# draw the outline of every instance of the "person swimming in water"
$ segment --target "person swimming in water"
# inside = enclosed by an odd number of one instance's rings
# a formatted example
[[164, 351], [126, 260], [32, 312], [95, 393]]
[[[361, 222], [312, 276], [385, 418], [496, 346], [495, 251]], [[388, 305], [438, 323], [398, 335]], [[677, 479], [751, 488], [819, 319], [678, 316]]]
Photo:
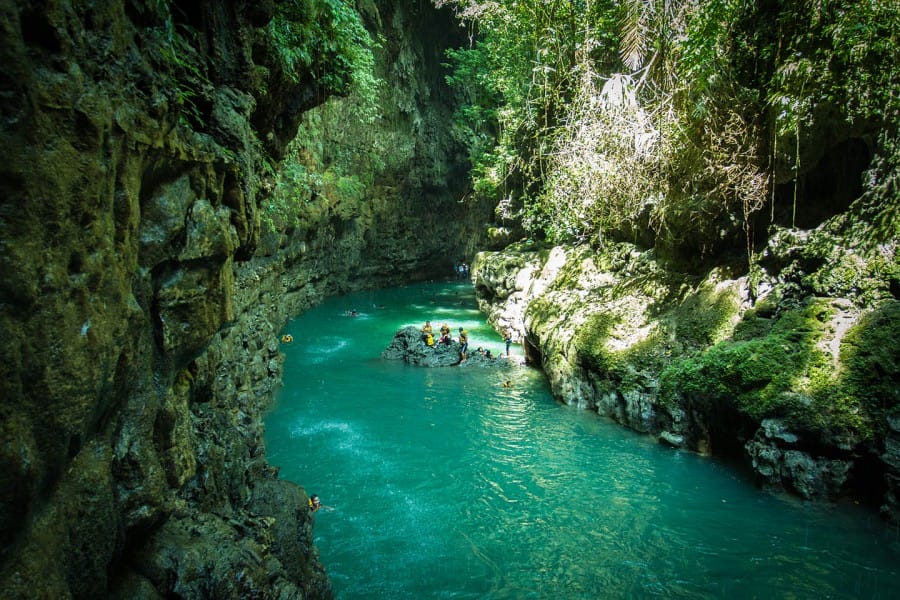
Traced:
[[314, 513], [321, 509], [328, 511], [333, 510], [333, 508], [328, 506], [322, 505], [320, 500], [317, 494], [314, 494], [309, 497], [308, 502], [308, 506], [310, 511]]

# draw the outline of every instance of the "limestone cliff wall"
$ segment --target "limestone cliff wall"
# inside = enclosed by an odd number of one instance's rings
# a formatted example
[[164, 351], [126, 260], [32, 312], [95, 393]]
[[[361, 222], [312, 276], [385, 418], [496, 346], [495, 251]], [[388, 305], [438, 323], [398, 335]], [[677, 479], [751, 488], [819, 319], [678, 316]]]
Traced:
[[900, 306], [896, 298], [897, 244], [876, 231], [892, 208], [876, 190], [857, 201], [850, 210], [809, 231], [783, 230], [774, 234], [759, 258], [760, 271], [750, 278], [741, 264], [722, 260], [696, 270], [629, 243], [608, 242], [602, 247], [545, 247], [532, 243], [518, 243], [498, 252], [479, 253], [472, 270], [480, 307], [497, 330], [510, 329], [530, 360], [546, 370], [554, 395], [564, 402], [594, 410], [632, 429], [653, 435], [668, 445], [739, 458], [766, 488], [789, 491], [805, 498], [833, 500], [847, 495], [880, 507], [885, 517], [896, 521], [900, 516], [897, 399], [898, 355], [894, 339], [900, 332]]
[[[420, 238], [420, 224], [405, 224], [404, 212], [424, 213], [421, 197], [439, 211], [446, 196], [441, 179], [457, 167], [450, 147], [415, 152], [365, 189], [350, 201], [333, 197], [286, 227], [266, 228], [265, 206], [271, 194], [271, 175], [306, 113], [334, 92], [318, 73], [287, 74], [279, 67], [277, 42], [269, 27], [279, 2], [123, 2], [0, 2], [0, 247], [0, 416], [0, 594], [4, 597], [330, 597], [330, 587], [313, 545], [305, 493], [266, 463], [260, 418], [280, 380], [282, 358], [277, 336], [286, 319], [331, 293], [424, 275], [443, 257], [462, 250], [462, 225], [401, 250], [398, 240]], [[440, 54], [434, 14], [416, 2], [364, 3], [369, 24], [406, 41], [377, 55], [385, 74], [403, 53], [405, 79], [390, 89], [409, 92], [404, 112], [388, 128], [401, 140], [417, 140], [423, 118], [433, 126], [445, 111], [427, 112], [437, 77], [426, 71]], [[314, 3], [299, 3], [309, 32], [328, 31], [317, 22], [329, 16]], [[328, 44], [311, 40], [314, 64], [329, 68]]]

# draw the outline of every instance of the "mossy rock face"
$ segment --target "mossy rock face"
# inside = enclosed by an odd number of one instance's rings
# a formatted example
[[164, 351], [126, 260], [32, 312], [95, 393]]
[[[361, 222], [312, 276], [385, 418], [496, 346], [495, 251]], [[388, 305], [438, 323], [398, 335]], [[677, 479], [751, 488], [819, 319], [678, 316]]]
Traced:
[[[0, 10], [4, 39], [0, 70], [7, 89], [0, 135], [0, 240], [0, 322], [6, 342], [0, 346], [0, 548], [0, 597], [108, 597], [114, 578], [146, 590], [146, 578], [129, 577], [123, 555], [133, 553], [174, 511], [242, 514], [251, 482], [266, 472], [261, 445], [260, 414], [279, 374], [278, 348], [266, 345], [283, 314], [257, 316], [259, 293], [245, 295], [235, 278], [252, 257], [258, 236], [257, 191], [263, 144], [276, 151], [277, 141], [262, 124], [278, 122], [279, 134], [297, 125], [298, 114], [284, 110], [304, 96], [321, 99], [317, 92], [270, 70], [264, 99], [259, 77], [249, 78], [255, 50], [266, 44], [264, 11], [231, 1], [177, 7], [167, 2], [126, 2], [34, 4], [2, 0]], [[231, 456], [206, 482], [197, 479], [199, 460], [211, 456]], [[222, 431], [212, 431], [196, 407], [214, 405]], [[278, 577], [299, 581], [301, 573], [283, 568]], [[267, 287], [283, 292], [278, 275], [270, 274]]]
[[832, 327], [836, 310], [831, 301], [823, 299], [809, 301], [805, 306], [785, 311], [765, 329], [765, 335], [723, 341], [696, 357], [673, 362], [662, 375], [663, 397], [687, 393], [708, 405], [727, 399], [734, 402], [739, 411], [756, 420], [776, 416], [791, 428], [823, 442], [849, 449], [859, 443], [884, 434], [887, 428], [885, 417], [898, 403], [897, 381], [900, 374], [895, 339], [899, 335], [897, 302], [890, 301], [862, 317], [837, 341], [840, 345], [839, 356], [828, 352], [827, 339], [836, 333]]
[[[281, 509], [268, 520], [251, 518], [262, 503], [257, 488], [287, 499], [289, 494], [273, 484], [262, 441], [262, 414], [284, 366], [277, 335], [288, 319], [331, 294], [439, 275], [468, 252], [482, 226], [460, 202], [467, 163], [463, 149], [446, 135], [453, 113], [440, 65], [455, 31], [448, 13], [410, 2], [366, 2], [365, 11], [375, 32], [385, 27], [384, 44], [375, 45], [376, 74], [390, 81], [378, 93], [386, 114], [364, 126], [355, 118], [360, 98], [337, 99], [313, 114], [305, 112], [347, 87], [347, 61], [332, 34], [339, 3], [216, 2], [212, 3], [129, 2], [33, 4], [0, 0], [4, 40], [0, 70], [9, 88], [0, 125], [0, 240], [0, 326], [7, 341], [0, 350], [0, 597], [31, 597], [37, 589], [49, 597], [144, 597], [178, 595], [216, 597], [330, 597], [304, 515]], [[290, 215], [277, 213], [274, 175], [301, 121], [309, 167], [322, 182], [282, 199], [299, 209]], [[270, 25], [293, 7], [307, 57], [317, 72], [285, 68], [284, 55], [297, 51]], [[273, 555], [270, 528], [307, 550], [304, 564], [293, 563], [296, 551]], [[80, 524], [72, 506], [96, 485], [98, 502]], [[138, 556], [153, 568], [141, 572], [126, 558]], [[185, 542], [183, 554], [165, 545]], [[213, 556], [219, 542], [230, 554]], [[247, 555], [254, 564], [243, 576]], [[106, 512], [104, 528], [95, 513]]]
[[[519, 245], [480, 255], [473, 268], [481, 307], [498, 329], [519, 322], [518, 333], [547, 372], [554, 395], [565, 402], [595, 409], [631, 428], [657, 435], [667, 444], [740, 456], [756, 468], [762, 483], [812, 498], [834, 498], [858, 478], [858, 460], [880, 465], [884, 473], [865, 477], [887, 481], [885, 513], [896, 518], [900, 484], [900, 422], [898, 411], [897, 301], [890, 296], [891, 264], [896, 263], [891, 244], [857, 247], [849, 259], [824, 249], [841, 240], [828, 226], [813, 232], [783, 232], [774, 236], [769, 256], [747, 276], [735, 278], [728, 264], [697, 274], [678, 273], [651, 252], [623, 243], [596, 249], [558, 247], [548, 251]], [[863, 286], [848, 298], [819, 295], [844, 293], [855, 286]], [[858, 257], [870, 257], [864, 268], [857, 265]]]
[[[812, 389], [798, 388], [797, 382], [808, 380], [827, 365], [830, 359], [818, 347], [828, 320], [829, 303], [825, 301], [813, 301], [804, 307], [783, 313], [765, 337], [741, 341], [725, 340], [713, 346], [698, 356], [674, 362], [662, 375], [663, 395], [691, 394], [695, 398], [710, 403], [725, 399], [733, 401], [739, 411], [757, 420], [769, 415], [783, 417], [790, 426], [808, 430], [817, 429], [826, 424], [814, 397], [803, 393]], [[836, 420], [832, 425], [839, 427], [857, 425]]]
[[884, 434], [897, 429], [891, 425], [892, 417], [900, 406], [900, 337], [900, 301], [887, 300], [863, 316], [845, 335], [840, 346], [840, 357], [843, 368], [837, 376], [837, 392], [845, 397], [858, 399], [860, 409], [870, 418], [875, 433]]

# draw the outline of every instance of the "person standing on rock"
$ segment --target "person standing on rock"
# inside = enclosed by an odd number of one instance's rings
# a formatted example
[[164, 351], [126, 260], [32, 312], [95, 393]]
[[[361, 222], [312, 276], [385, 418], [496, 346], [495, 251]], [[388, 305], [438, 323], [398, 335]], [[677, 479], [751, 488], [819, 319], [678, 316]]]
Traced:
[[510, 348], [512, 341], [512, 335], [510, 330], [507, 328], [503, 330], [503, 335], [506, 347], [506, 356], [509, 357], [510, 355]]
[[467, 358], [468, 340], [468, 335], [466, 331], [463, 327], [459, 327], [459, 336], [458, 340], [461, 346], [460, 351], [460, 363], [465, 362]]

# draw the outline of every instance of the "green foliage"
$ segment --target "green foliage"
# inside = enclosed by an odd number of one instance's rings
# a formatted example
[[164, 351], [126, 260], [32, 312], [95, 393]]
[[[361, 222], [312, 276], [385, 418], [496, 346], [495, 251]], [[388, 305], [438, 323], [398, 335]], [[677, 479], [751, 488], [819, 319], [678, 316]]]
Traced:
[[348, 94], [352, 84], [368, 98], [376, 96], [379, 83], [373, 73], [372, 40], [350, 0], [291, 0], [277, 4], [277, 11], [266, 29], [278, 57], [280, 69], [288, 79], [296, 83], [309, 77], [318, 83], [327, 93]]
[[443, 66], [454, 68], [451, 74], [445, 78], [449, 85], [461, 91], [466, 98], [455, 114], [453, 134], [455, 138], [463, 142], [468, 149], [470, 159], [479, 173], [475, 180], [484, 178], [486, 166], [483, 159], [491, 151], [498, 128], [498, 107], [501, 96], [492, 79], [488, 76], [489, 70], [488, 59], [481, 46], [467, 50], [450, 48], [446, 51], [449, 62]]
[[[447, 79], [466, 95], [467, 104], [458, 114], [457, 133], [470, 147], [475, 192], [495, 199], [501, 219], [520, 219], [531, 234], [559, 241], [594, 240], [609, 232], [622, 239], [636, 231], [651, 231], [668, 245], [706, 252], [742, 230], [751, 256], [753, 215], [773, 198], [773, 175], [801, 174], [804, 145], [821, 142], [807, 137], [808, 130], [838, 121], [888, 132], [879, 141], [880, 149], [890, 155], [900, 121], [900, 4], [889, 0], [792, 2], [769, 6], [747, 0], [594, 2], [519, 0], [443, 0], [435, 4], [452, 6], [476, 35], [473, 47], [448, 54], [454, 73]], [[615, 111], [604, 91], [614, 82], [624, 82], [628, 110]]]
[[[348, 173], [370, 173], [384, 165], [386, 152], [371, 125], [381, 118], [380, 105], [383, 82], [376, 74], [374, 51], [381, 47], [381, 40], [373, 40], [363, 25], [354, 3], [347, 0], [327, 0], [323, 2], [293, 0], [280, 5], [267, 31], [276, 50], [281, 70], [295, 83], [309, 77], [321, 86], [323, 92], [344, 95], [339, 99], [330, 99], [304, 115], [296, 136], [273, 178], [273, 189], [264, 208], [264, 220], [267, 227], [276, 231], [296, 226], [301, 219], [311, 220], [342, 205], [348, 206], [345, 200], [360, 201], [370, 181]], [[356, 168], [360, 164], [367, 164], [367, 169]], [[338, 122], [340, 127], [327, 127]]]
[[202, 99], [209, 95], [212, 85], [206, 72], [206, 65], [199, 50], [202, 46], [199, 32], [189, 25], [176, 22], [170, 11], [169, 2], [159, 1], [155, 7], [162, 21], [162, 25], [148, 31], [147, 38], [151, 45], [155, 44], [157, 51], [155, 55], [162, 58], [161, 70], [168, 72], [172, 83], [167, 92], [173, 105], [181, 110], [179, 118], [181, 124], [189, 128], [205, 128], [207, 116], [201, 107], [204, 103]]
[[[649, 116], [636, 101], [634, 82], [629, 76], [617, 75], [610, 78], [599, 88], [599, 77], [585, 64], [581, 83], [569, 108], [567, 126], [561, 129], [554, 143], [554, 151], [548, 161], [547, 184], [538, 199], [540, 220], [549, 239], [561, 241], [585, 240], [608, 230], [624, 230], [637, 221], [662, 193], [655, 173], [658, 169], [657, 148], [660, 133], [655, 130]], [[526, 219], [525, 224], [534, 230], [540, 224]]]
[[468, 144], [473, 165], [473, 186], [477, 194], [493, 198], [500, 203], [498, 214], [503, 219], [518, 219], [529, 207], [521, 201], [532, 194], [532, 183], [541, 179], [551, 149], [548, 141], [560, 125], [561, 110], [575, 88], [577, 76], [573, 68], [579, 53], [592, 55], [603, 64], [616, 59], [615, 41], [608, 38], [609, 29], [595, 25], [616, 21], [615, 3], [610, 1], [576, 2], [570, 0], [473, 2], [465, 0], [451, 0], [434, 4], [453, 6], [462, 19], [479, 32], [472, 48], [450, 51], [447, 56], [454, 73], [447, 79], [465, 97], [465, 104], [457, 115], [457, 136]]

